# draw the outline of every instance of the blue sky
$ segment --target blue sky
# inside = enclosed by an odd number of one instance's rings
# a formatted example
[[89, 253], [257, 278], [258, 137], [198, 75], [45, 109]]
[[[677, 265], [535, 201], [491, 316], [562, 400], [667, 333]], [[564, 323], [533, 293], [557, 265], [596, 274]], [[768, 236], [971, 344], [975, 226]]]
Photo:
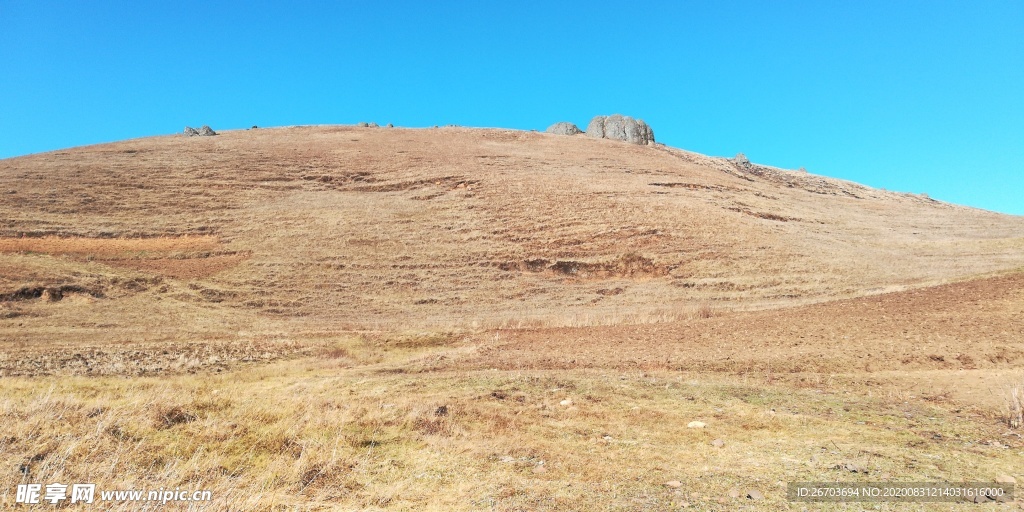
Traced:
[[584, 127], [592, 115], [618, 113], [646, 119], [660, 142], [703, 153], [730, 156], [743, 151], [752, 161], [848, 179], [891, 190], [925, 192], [935, 198], [1009, 213], [1024, 214], [1024, 2], [1017, 0], [972, 2], [867, 0], [851, 2], [792, 1], [554, 2], [159, 2], [0, 1], [0, 158], [67, 147], [180, 131], [186, 125], [208, 124], [217, 129], [304, 124], [394, 123], [399, 126], [464, 125], [542, 130], [555, 121], [570, 120]]

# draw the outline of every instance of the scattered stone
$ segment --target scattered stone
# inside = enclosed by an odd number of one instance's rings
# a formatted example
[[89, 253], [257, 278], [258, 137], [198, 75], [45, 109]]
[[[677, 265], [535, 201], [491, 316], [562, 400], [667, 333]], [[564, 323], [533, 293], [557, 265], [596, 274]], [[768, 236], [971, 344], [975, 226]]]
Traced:
[[369, 124], [368, 122], [368, 127], [370, 127], [375, 128], [380, 126], [378, 124], [374, 122], [370, 122]]
[[187, 126], [186, 126], [183, 131], [184, 135], [189, 136], [197, 136], [199, 131], [194, 128]]
[[549, 133], [559, 135], [575, 135], [583, 133], [575, 124], [567, 122], [558, 122], [547, 128], [546, 132]]
[[833, 467], [833, 469], [838, 470], [845, 470], [854, 473], [868, 473], [867, 469], [857, 465], [853, 463], [841, 463]]
[[393, 128], [393, 124], [391, 123], [387, 123], [386, 126], [386, 128]]
[[712, 441], [711, 440], [711, 445], [717, 448], [721, 448], [724, 447], [725, 443], [722, 439], [716, 439]]
[[680, 481], [676, 480], [671, 480], [666, 482], [662, 485], [664, 485], [671, 488], [679, 488], [683, 485]]
[[256, 125], [254, 125], [250, 128], [253, 130], [258, 129], [258, 126]]
[[740, 151], [731, 161], [736, 165], [740, 167], [747, 168], [752, 165], [748, 158]]
[[740, 494], [741, 494], [739, 490], [735, 488], [729, 490], [728, 494], [730, 498], [739, 498]]
[[446, 416], [449, 414], [449, 410], [447, 405], [443, 405], [439, 407], [434, 412], [435, 416], [442, 417]]
[[355, 125], [358, 127], [364, 128], [365, 127], [369, 127], [369, 124], [365, 122], [360, 122]]
[[592, 137], [619, 140], [642, 145], [651, 145], [655, 143], [653, 131], [644, 121], [635, 119], [631, 117], [614, 114], [610, 116], [595, 116], [588, 125], [586, 135]]
[[995, 483], [1008, 484], [1016, 484], [1016, 480], [1013, 476], [1003, 474], [995, 478]]
[[533, 468], [532, 472], [535, 474], [542, 474], [547, 472], [547, 470], [545, 466], [541, 465], [538, 465]]
[[706, 423], [699, 421], [692, 421], [686, 425], [689, 428], [704, 428], [706, 427]]
[[560, 402], [560, 405], [565, 406], [569, 406], [573, 403], [571, 399], [565, 399]]
[[980, 495], [968, 495], [963, 498], [965, 502], [972, 503], [987, 503], [988, 501], [987, 497]]
[[751, 490], [749, 490], [746, 495], [747, 500], [748, 499], [755, 500], [761, 500], [764, 498], [763, 494], [759, 491], [755, 489]]

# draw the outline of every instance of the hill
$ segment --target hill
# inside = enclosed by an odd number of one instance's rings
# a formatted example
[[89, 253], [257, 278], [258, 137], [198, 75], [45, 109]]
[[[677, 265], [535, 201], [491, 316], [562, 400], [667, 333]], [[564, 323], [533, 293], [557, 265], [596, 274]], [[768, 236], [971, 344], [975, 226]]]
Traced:
[[1020, 397], [1024, 397], [1024, 219], [809, 174], [653, 145], [497, 129], [316, 126], [228, 131], [209, 137], [153, 137], [0, 160], [0, 422], [12, 428], [0, 438], [1, 487], [25, 482], [88, 481], [107, 489], [212, 489], [210, 509], [549, 510], [783, 509], [795, 505], [785, 497], [786, 481], [1008, 481], [1021, 475]]
[[325, 325], [360, 328], [573, 325], [636, 322], [684, 317], [703, 302], [728, 310], [755, 309], [849, 297], [933, 284], [1024, 266], [1024, 218], [996, 214], [793, 171], [741, 165], [661, 146], [634, 146], [611, 141], [514, 131], [449, 128], [425, 130], [340, 127], [298, 127], [226, 132], [216, 137], [155, 137], [0, 160], [0, 250], [5, 253], [0, 295], [41, 287], [74, 287], [168, 315], [178, 308], [216, 311], [216, 315], [303, 319]]

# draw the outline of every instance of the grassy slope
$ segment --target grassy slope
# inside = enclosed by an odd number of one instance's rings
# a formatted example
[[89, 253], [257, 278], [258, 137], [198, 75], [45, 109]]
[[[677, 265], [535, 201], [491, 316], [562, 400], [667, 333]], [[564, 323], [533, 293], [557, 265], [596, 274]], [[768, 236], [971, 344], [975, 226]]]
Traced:
[[[110, 278], [163, 277], [165, 282], [138, 292], [156, 316], [178, 302], [278, 319], [315, 318], [320, 324], [367, 328], [409, 326], [440, 328], [480, 326], [569, 325], [657, 321], [686, 315], [704, 301], [730, 309], [770, 307], [925, 285], [1024, 265], [1024, 220], [794, 172], [764, 168], [740, 169], [728, 162], [667, 148], [514, 131], [455, 129], [421, 130], [326, 127], [238, 131], [211, 138], [159, 137], [81, 148], [0, 161], [0, 192], [0, 235], [107, 237], [210, 235], [218, 242], [168, 249], [166, 243], [117, 251], [96, 249], [47, 259], [48, 245], [29, 258], [1, 257], [7, 269], [0, 292], [42, 280], [117, 289]], [[588, 263], [606, 271], [570, 273], [565, 270]], [[623, 258], [638, 257], [645, 265], [622, 266]], [[191, 274], [180, 269], [183, 260], [195, 267]]]

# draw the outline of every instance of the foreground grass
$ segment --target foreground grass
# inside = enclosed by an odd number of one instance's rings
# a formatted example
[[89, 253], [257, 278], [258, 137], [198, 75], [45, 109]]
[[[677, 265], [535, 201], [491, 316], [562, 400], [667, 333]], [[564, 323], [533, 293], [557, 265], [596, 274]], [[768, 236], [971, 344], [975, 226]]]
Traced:
[[[829, 390], [797, 390], [673, 374], [626, 374], [595, 371], [578, 372], [424, 371], [430, 360], [449, 356], [426, 343], [404, 344], [388, 349], [338, 345], [327, 350], [324, 357], [241, 368], [224, 373], [159, 377], [6, 378], [0, 381], [0, 496], [5, 507], [12, 507], [17, 483], [92, 482], [100, 489], [210, 489], [214, 500], [201, 508], [219, 510], [343, 509], [348, 510], [568, 510], [780, 509], [804, 507], [786, 502], [784, 482], [803, 480], [858, 481], [990, 481], [1001, 473], [1019, 476], [1022, 447], [999, 438], [994, 422], [960, 417], [953, 410], [925, 403], [895, 402]], [[882, 509], [946, 509], [948, 505], [881, 505]], [[106, 503], [105, 509], [140, 510], [145, 503]], [[764, 494], [760, 501], [745, 498], [752, 489]], [[691, 421], [705, 422], [705, 428], [687, 428]]]

